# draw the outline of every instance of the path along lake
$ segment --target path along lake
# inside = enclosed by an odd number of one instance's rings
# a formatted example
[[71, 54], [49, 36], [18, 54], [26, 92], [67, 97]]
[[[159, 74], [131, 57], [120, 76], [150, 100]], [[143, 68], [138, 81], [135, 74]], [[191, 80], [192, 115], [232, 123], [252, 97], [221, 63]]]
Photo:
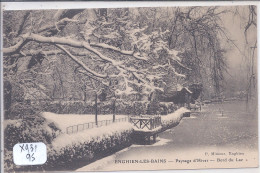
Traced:
[[[257, 162], [258, 132], [258, 120], [256, 111], [252, 111], [247, 110], [245, 102], [239, 101], [231, 101], [233, 102], [213, 103], [202, 106], [202, 110], [193, 112], [190, 117], [184, 117], [179, 125], [160, 134], [155, 144], [149, 145], [139, 145], [135, 144], [127, 148], [112, 155], [85, 166], [79, 169], [81, 171], [125, 170], [142, 170], [146, 169], [150, 170], [157, 169], [188, 169], [205, 168], [209, 167], [214, 168], [222, 167], [227, 168], [248, 166], [251, 167]], [[229, 162], [228, 159], [235, 159], [235, 162]], [[240, 159], [242, 161], [236, 161], [236, 159]]]

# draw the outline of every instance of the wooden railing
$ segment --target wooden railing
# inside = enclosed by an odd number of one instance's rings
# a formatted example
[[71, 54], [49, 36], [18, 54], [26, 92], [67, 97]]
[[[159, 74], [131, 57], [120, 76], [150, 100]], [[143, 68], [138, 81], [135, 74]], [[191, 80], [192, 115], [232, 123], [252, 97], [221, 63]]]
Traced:
[[[76, 133], [80, 131], [97, 127], [106, 126], [113, 123], [113, 120], [101, 120], [103, 121], [98, 121], [97, 126], [95, 122], [91, 122], [82, 124], [79, 124], [67, 127], [66, 129], [66, 133], [69, 134]], [[115, 119], [114, 123], [115, 122], [124, 122], [128, 121], [128, 117], [123, 118]]]
[[135, 128], [145, 130], [152, 130], [160, 126], [161, 126], [161, 118], [160, 116], [146, 117], [141, 116], [139, 117], [130, 117], [130, 121], [134, 126]]

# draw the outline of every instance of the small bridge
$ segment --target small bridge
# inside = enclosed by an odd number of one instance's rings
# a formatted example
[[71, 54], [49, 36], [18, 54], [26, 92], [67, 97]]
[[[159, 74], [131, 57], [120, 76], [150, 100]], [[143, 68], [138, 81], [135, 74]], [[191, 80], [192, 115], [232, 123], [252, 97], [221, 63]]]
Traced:
[[133, 126], [134, 132], [134, 140], [137, 142], [142, 143], [146, 143], [150, 144], [151, 142], [151, 137], [153, 137], [153, 142], [157, 141], [156, 140], [157, 135], [162, 131], [161, 116], [139, 116], [137, 117], [130, 117], [130, 123], [132, 123], [134, 127]]

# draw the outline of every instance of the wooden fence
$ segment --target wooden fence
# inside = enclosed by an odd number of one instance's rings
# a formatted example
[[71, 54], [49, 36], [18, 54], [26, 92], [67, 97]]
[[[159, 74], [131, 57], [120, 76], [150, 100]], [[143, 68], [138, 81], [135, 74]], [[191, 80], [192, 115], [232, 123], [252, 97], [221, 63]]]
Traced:
[[[91, 122], [82, 124], [79, 124], [67, 127], [66, 129], [66, 133], [69, 134], [76, 133], [80, 131], [97, 127], [106, 126], [113, 123], [113, 120], [101, 120], [103, 121], [98, 121], [97, 126], [95, 122]], [[128, 121], [128, 117], [123, 118], [115, 119], [114, 123], [115, 122], [124, 122]]]
[[145, 130], [152, 130], [160, 126], [161, 126], [161, 118], [160, 116], [152, 117], [144, 117], [140, 116], [142, 117], [132, 117], [131, 116], [130, 121], [134, 126], [135, 128]]

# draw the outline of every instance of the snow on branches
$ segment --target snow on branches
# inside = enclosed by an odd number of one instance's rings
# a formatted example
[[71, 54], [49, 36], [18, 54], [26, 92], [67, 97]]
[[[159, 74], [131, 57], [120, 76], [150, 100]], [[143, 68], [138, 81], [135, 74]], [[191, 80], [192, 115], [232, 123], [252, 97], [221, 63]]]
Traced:
[[[176, 62], [181, 66], [186, 68], [182, 63], [177, 51], [169, 48], [166, 38], [170, 31], [166, 30], [154, 29], [152, 32], [148, 30], [148, 25], [140, 25], [140, 21], [136, 21], [132, 18], [128, 9], [115, 9], [108, 11], [108, 9], [98, 10], [65, 10], [52, 11], [53, 17], [47, 13], [29, 12], [30, 14], [24, 16], [23, 26], [17, 27], [19, 35], [15, 38], [11, 37], [5, 39], [4, 49], [3, 47], [4, 58], [15, 58], [31, 57], [33, 53], [37, 52], [46, 57], [53, 56], [58, 58], [62, 56], [70, 59], [78, 66], [74, 71], [88, 76], [90, 80], [95, 80], [119, 95], [125, 94], [126, 95], [139, 93], [144, 95], [157, 90], [163, 90], [165, 84], [164, 80], [165, 76], [172, 74], [178, 78], [185, 78], [185, 75], [178, 73], [172, 62]], [[12, 16], [15, 12], [9, 14]], [[30, 22], [29, 18], [34, 22]], [[8, 33], [3, 34], [8, 35]]]

